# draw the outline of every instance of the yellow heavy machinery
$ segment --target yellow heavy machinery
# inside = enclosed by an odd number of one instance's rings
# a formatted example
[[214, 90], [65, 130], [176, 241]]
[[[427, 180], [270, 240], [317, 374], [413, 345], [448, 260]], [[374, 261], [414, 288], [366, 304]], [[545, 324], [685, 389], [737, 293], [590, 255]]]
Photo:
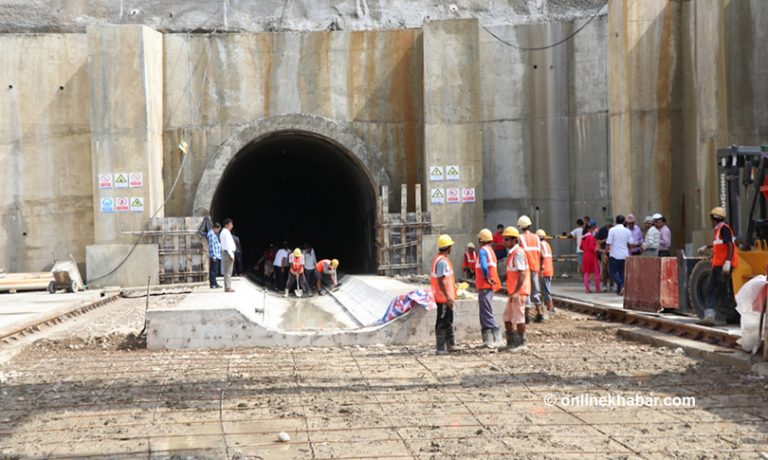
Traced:
[[[716, 154], [719, 188], [720, 205], [726, 209], [727, 219], [733, 230], [738, 250], [738, 267], [733, 270], [730, 295], [731, 303], [726, 320], [731, 323], [738, 321], [739, 316], [735, 309], [735, 301], [733, 297], [750, 278], [765, 273], [768, 260], [768, 145], [758, 146], [734, 146], [718, 149]], [[690, 276], [683, 278], [687, 285], [687, 299], [689, 308], [694, 309], [700, 317], [704, 316], [707, 283], [711, 272], [711, 262], [709, 257], [699, 258], [690, 272]]]

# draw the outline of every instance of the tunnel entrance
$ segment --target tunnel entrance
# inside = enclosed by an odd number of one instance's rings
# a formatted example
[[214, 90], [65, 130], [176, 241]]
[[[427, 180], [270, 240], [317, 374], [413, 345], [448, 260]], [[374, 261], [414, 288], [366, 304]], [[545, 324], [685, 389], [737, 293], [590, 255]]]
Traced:
[[376, 198], [371, 179], [353, 155], [329, 139], [313, 133], [297, 131], [281, 131], [263, 136], [242, 148], [233, 158], [224, 171], [216, 188], [211, 205], [211, 217], [220, 223], [227, 216], [234, 220], [234, 230], [241, 240], [246, 271], [252, 269], [270, 243], [277, 245], [286, 240], [291, 249], [301, 246], [306, 242], [312, 244], [318, 259], [336, 258], [341, 261], [341, 270], [347, 273], [375, 273], [377, 265], [375, 251]]

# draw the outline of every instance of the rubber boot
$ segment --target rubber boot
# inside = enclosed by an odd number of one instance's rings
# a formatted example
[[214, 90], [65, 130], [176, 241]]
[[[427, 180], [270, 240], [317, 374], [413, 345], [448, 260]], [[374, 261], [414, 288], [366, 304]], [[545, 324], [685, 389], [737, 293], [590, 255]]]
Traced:
[[446, 331], [446, 347], [449, 352], [453, 352], [456, 351], [455, 336], [454, 331], [452, 326], [451, 328]]
[[533, 323], [539, 323], [544, 322], [544, 317], [542, 313], [537, 313], [533, 321], [535, 322]]
[[444, 355], [448, 354], [446, 346], [446, 331], [442, 329], [435, 329], [436, 343], [436, 355]]
[[501, 339], [500, 330], [498, 327], [496, 328], [491, 329], [492, 339], [491, 344], [491, 348], [498, 349], [501, 345]]
[[505, 331], [507, 344], [505, 348], [507, 350], [511, 350], [515, 348], [516, 347], [518, 334], [514, 331]]
[[483, 345], [481, 345], [485, 348], [490, 348], [491, 344], [492, 337], [492, 333], [490, 329], [482, 329], [482, 335]]
[[527, 350], [527, 339], [524, 335], [516, 334], [517, 336], [517, 340], [515, 348], [511, 351], [514, 353], [519, 353]]
[[289, 289], [285, 289], [284, 292], [283, 298], [284, 297], [288, 297], [289, 295]]

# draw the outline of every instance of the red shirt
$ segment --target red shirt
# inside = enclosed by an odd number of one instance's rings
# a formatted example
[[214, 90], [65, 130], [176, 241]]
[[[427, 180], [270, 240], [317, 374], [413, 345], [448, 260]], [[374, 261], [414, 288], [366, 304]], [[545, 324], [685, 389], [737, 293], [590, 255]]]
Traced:
[[503, 244], [503, 239], [502, 232], [498, 231], [493, 234], [493, 242], [492, 246], [494, 250], [504, 250], [505, 248]]

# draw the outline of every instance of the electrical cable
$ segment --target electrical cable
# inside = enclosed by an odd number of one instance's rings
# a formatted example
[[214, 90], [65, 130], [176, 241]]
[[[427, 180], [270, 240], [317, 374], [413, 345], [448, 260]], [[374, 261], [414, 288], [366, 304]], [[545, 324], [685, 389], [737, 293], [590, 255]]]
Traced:
[[497, 40], [506, 45], [522, 51], [540, 51], [556, 47], [568, 41], [574, 37], [588, 25], [592, 22], [608, 3], [609, 0], [606, 0], [592, 15], [586, 22], [573, 32], [564, 38], [554, 43], [545, 46], [533, 47], [521, 47], [507, 41], [495, 34], [484, 25], [480, 25], [485, 31]]

